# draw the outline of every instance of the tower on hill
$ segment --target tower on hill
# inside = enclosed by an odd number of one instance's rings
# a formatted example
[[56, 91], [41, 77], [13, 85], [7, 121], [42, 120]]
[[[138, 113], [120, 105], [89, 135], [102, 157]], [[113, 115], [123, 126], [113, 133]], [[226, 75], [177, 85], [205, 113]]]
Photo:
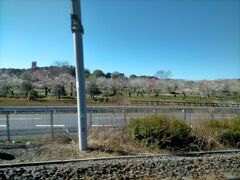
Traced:
[[35, 69], [37, 66], [37, 61], [32, 61], [32, 69]]

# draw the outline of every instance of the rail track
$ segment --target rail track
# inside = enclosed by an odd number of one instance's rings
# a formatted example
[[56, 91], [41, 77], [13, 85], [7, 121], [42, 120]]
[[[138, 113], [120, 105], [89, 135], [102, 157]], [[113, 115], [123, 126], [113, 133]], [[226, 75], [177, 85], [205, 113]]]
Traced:
[[110, 157], [94, 158], [74, 159], [66, 160], [46, 161], [40, 162], [22, 163], [4, 164], [0, 164], [0, 169], [3, 168], [15, 167], [32, 166], [51, 165], [63, 164], [72, 163], [77, 163], [93, 161], [95, 162], [98, 161], [104, 161], [122, 159], [132, 159], [143, 158], [162, 157], [200, 157], [206, 155], [226, 154], [232, 154], [239, 153], [240, 156], [240, 150], [220, 150], [218, 151], [211, 151], [191, 152], [179, 152], [168, 154], [142, 154], [138, 155], [122, 156]]
[[126, 156], [103, 158], [95, 158], [71, 160], [28, 163], [8, 164], [0, 164], [0, 179], [57, 179], [149, 179], [147, 178], [156, 179], [168, 178], [172, 179], [176, 178], [184, 179], [185, 177], [189, 179], [209, 178], [222, 179], [229, 179], [233, 178], [238, 179], [240, 178], [240, 150], [230, 150], [226, 151], [195, 152], [189, 153], [161, 154], [152, 154], [133, 156]]

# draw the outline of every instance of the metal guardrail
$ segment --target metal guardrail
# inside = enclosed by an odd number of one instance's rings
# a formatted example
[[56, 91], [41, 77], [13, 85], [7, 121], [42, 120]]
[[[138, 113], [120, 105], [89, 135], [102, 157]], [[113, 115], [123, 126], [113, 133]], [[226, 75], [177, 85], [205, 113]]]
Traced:
[[[183, 109], [190, 110], [207, 110], [211, 109], [215, 110], [221, 110], [234, 109], [237, 111], [239, 111], [240, 110], [240, 106], [232, 107], [206, 107], [200, 106], [202, 107], [190, 106], [172, 106], [174, 107], [166, 106], [87, 106], [87, 111], [96, 110], [96, 111], [101, 110], [162, 110], [166, 109], [171, 110], [185, 110]], [[54, 111], [58, 111], [62, 112], [67, 111], [77, 111], [77, 107], [75, 106], [8, 106], [4, 107], [0, 107], [0, 112], [8, 112], [12, 113], [17, 112], [37, 112], [48, 111], [46, 112]]]

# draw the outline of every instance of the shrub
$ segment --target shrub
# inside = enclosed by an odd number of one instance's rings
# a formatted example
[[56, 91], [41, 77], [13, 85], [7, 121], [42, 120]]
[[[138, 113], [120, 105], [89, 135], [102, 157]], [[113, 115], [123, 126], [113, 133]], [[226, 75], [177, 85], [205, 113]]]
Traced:
[[240, 130], [225, 130], [220, 136], [220, 141], [225, 144], [228, 145], [235, 147], [240, 148]]
[[218, 134], [217, 135], [219, 142], [223, 143], [223, 144], [232, 146], [233, 147], [240, 147], [240, 117], [237, 117], [231, 120], [220, 120], [222, 121], [217, 120], [213, 120], [206, 122], [207, 127], [209, 127], [211, 131], [213, 131]]
[[233, 129], [235, 131], [240, 131], [240, 116], [237, 117], [232, 120], [228, 121], [229, 128]]
[[172, 146], [176, 146], [174, 145], [181, 146], [183, 144], [188, 144], [191, 131], [191, 127], [185, 122], [180, 120], [173, 120], [172, 122], [171, 120], [171, 125], [169, 130], [171, 138]]
[[169, 146], [176, 147], [185, 147], [189, 141], [190, 136], [191, 132], [191, 127], [186, 123], [184, 121], [171, 119], [165, 116], [149, 116], [151, 117], [132, 119], [130, 121], [129, 134], [133, 139], [145, 142], [146, 145], [150, 145], [152, 143], [158, 143], [159, 147], [165, 147]]

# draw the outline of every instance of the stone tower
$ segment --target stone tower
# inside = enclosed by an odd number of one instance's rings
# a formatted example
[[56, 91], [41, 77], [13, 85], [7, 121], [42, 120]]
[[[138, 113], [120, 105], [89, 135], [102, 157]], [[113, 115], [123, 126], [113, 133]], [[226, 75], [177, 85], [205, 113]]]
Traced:
[[35, 69], [37, 67], [37, 63], [38, 62], [34, 61], [32, 63], [32, 69]]

